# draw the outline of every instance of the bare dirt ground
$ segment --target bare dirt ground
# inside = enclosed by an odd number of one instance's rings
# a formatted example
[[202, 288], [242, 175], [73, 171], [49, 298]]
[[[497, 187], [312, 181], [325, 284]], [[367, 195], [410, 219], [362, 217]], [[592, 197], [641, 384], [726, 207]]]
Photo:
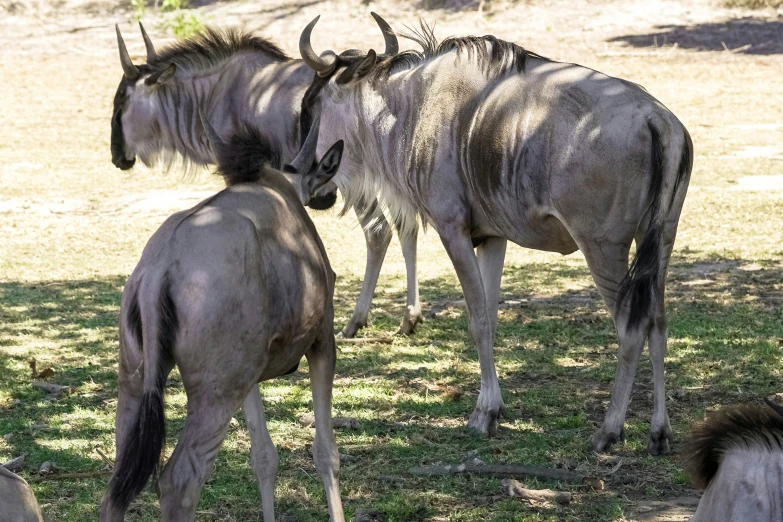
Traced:
[[[369, 11], [379, 11], [398, 30], [421, 19], [436, 24], [436, 35], [489, 34], [518, 43], [549, 58], [579, 63], [642, 84], [682, 119], [694, 138], [696, 163], [680, 227], [668, 293], [670, 309], [676, 318], [668, 371], [674, 380], [670, 411], [679, 433], [704, 411], [781, 387], [778, 325], [783, 300], [783, 12], [721, 9], [711, 0], [329, 0], [198, 2], [198, 10], [213, 25], [236, 25], [267, 35], [293, 56], [302, 27], [316, 15], [323, 15], [313, 37], [315, 49], [378, 48], [384, 43]], [[109, 123], [112, 98], [121, 74], [113, 25], [119, 23], [134, 60], [143, 60], [143, 45], [126, 3], [105, 0], [0, 0], [0, 283], [11, 294], [19, 289], [57, 295], [62, 284], [73, 285], [60, 299], [87, 299], [91, 292], [117, 292], [149, 235], [170, 212], [190, 206], [220, 186], [219, 180], [206, 175], [183, 179], [138, 167], [127, 174], [117, 171], [109, 162]], [[576, 438], [585, 438], [594, 422], [599, 422], [609, 394], [613, 333], [578, 253], [566, 258], [510, 247], [504, 277], [506, 302], [500, 324], [524, 326], [499, 332], [499, 358], [503, 390], [529, 390], [524, 415], [512, 428], [530, 434], [540, 429], [535, 420], [553, 414], [549, 405], [536, 412], [537, 388], [546, 371], [535, 368], [537, 350], [557, 350], [561, 341], [581, 346], [583, 339], [557, 340], [557, 333], [520, 329], [548, 322], [603, 331], [589, 351], [549, 357], [543, 362], [572, 370], [598, 368], [582, 380], [570, 380], [581, 416]], [[620, 450], [624, 465], [609, 481], [611, 490], [589, 502], [619, 502], [621, 511], [588, 520], [686, 521], [697, 496], [674, 463], [654, 464], [635, 446]], [[434, 232], [420, 240], [420, 274], [433, 328], [399, 348], [407, 355], [415, 348], [437, 351], [456, 320], [461, 344], [465, 324], [452, 270]], [[340, 279], [337, 321], [345, 320], [363, 272], [363, 240], [350, 218], [314, 217]], [[405, 273], [399, 249], [391, 246], [373, 314], [380, 318], [373, 328], [393, 330], [402, 300]], [[476, 520], [493, 511], [479, 503], [457, 497], [423, 500], [429, 515], [389, 515], [390, 520]], [[709, 323], [722, 306], [739, 306], [739, 312], [726, 318], [719, 342], [741, 350], [757, 327], [765, 355], [726, 355], [722, 347], [706, 358], [697, 351], [713, 329]], [[0, 356], [26, 357], [57, 346], [34, 336], [23, 318], [0, 334]], [[375, 361], [367, 350], [344, 349], [341, 386], [364, 381], [373, 371], [352, 362], [358, 355]], [[648, 417], [651, 386], [643, 381], [635, 389], [631, 424]], [[527, 512], [524, 519], [507, 514], [493, 520], [585, 520], [579, 513]], [[151, 11], [143, 18], [149, 32], [159, 47], [174, 38], [158, 27], [161, 16]], [[606, 473], [611, 466], [581, 452], [578, 467]], [[429, 431], [413, 441], [436, 454], [446, 447]], [[55, 489], [37, 489], [54, 512], [67, 512]], [[371, 498], [360, 479], [356, 485], [347, 480], [347, 495], [355, 499]], [[402, 378], [405, 386], [432, 386], [415, 375], [416, 361]], [[355, 451], [369, 448], [380, 453], [383, 441], [354, 441]], [[116, 302], [95, 303], [94, 316], [116, 312]], [[298, 506], [301, 489], [282, 489], [291, 506]], [[219, 501], [203, 518], [233, 510]], [[510, 441], [493, 442], [496, 456], [506, 453]], [[306, 454], [297, 438], [295, 462], [306, 462]], [[461, 352], [449, 363], [462, 368], [465, 357]], [[438, 421], [463, 425], [450, 413]], [[635, 439], [643, 440], [643, 427], [630, 430]], [[0, 396], [0, 414], [12, 395]], [[12, 445], [0, 441], [0, 450], [11, 452]], [[152, 516], [140, 507], [137, 520]], [[516, 349], [529, 359], [517, 362]]]

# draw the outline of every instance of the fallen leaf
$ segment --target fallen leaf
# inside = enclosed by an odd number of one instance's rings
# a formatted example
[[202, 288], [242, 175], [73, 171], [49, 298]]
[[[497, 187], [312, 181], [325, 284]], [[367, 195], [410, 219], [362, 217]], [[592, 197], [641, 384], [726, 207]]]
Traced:
[[605, 489], [604, 481], [597, 477], [589, 476], [583, 478], [583, 484], [587, 486], [596, 491], [601, 491]]
[[45, 379], [54, 376], [55, 374], [54, 370], [51, 368], [46, 368], [37, 375], [38, 380], [39, 379]]

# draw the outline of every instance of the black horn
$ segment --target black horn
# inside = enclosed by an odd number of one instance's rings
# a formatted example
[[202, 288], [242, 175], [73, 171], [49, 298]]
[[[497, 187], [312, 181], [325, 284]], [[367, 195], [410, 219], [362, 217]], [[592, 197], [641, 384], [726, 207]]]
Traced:
[[306, 139], [295, 159], [286, 167], [286, 171], [295, 173], [306, 174], [308, 170], [312, 165], [315, 160], [318, 139], [320, 120], [320, 115], [316, 115], [313, 119], [311, 126]]
[[156, 56], [155, 48], [150, 38], [144, 28], [141, 22], [139, 20], [139, 25], [142, 35], [146, 49], [147, 55], [147, 63], [151, 62]]
[[381, 16], [374, 12], [370, 12], [381, 30], [383, 34], [385, 42], [385, 49], [384, 54], [389, 55], [396, 55], [399, 51], [399, 45], [397, 37], [395, 33], [391, 27]]
[[312, 31], [321, 16], [319, 15], [306, 26], [300, 38], [299, 47], [302, 58], [308, 66], [314, 70], [321, 77], [326, 76], [333, 71], [336, 63], [336, 57], [333, 52], [329, 51], [325, 52], [323, 56], [317, 55], [313, 49], [310, 41]]
[[126, 78], [133, 81], [139, 77], [139, 70], [132, 62], [119, 29], [118, 25], [115, 25], [121, 62], [122, 67]]

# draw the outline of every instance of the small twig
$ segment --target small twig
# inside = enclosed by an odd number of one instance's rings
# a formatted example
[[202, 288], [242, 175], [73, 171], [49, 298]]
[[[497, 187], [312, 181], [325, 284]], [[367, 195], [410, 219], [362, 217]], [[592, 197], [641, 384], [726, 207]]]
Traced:
[[114, 463], [102, 452], [100, 448], [96, 446], [95, 450], [106, 464], [109, 466], [109, 469], [113, 469], [114, 465]]
[[541, 490], [533, 490], [525, 488], [523, 484], [513, 479], [505, 479], [502, 481], [503, 491], [507, 496], [520, 498], [524, 500], [539, 502], [548, 502], [552, 501], [559, 504], [566, 505], [570, 504], [572, 497], [571, 492], [555, 491], [549, 489]]
[[422, 466], [411, 468], [408, 472], [414, 475], [436, 476], [469, 473], [500, 478], [510, 478], [528, 476], [577, 483], [583, 483], [584, 476], [579, 474], [560, 469], [543, 468], [516, 464], [490, 464], [478, 465], [471, 463], [463, 463], [458, 465], [438, 465]]
[[366, 338], [340, 338], [336, 339], [338, 343], [373, 343], [388, 344], [392, 344], [393, 339], [384, 337], [368, 337]]
[[94, 478], [109, 473], [108, 469], [99, 471], [68, 473], [54, 474], [35, 476], [28, 479], [27, 482], [39, 482], [48, 480], [73, 479]]
[[742, 52], [751, 48], [753, 44], [749, 44], [742, 46], [738, 47], [734, 49], [729, 49], [723, 40], [721, 43], [725, 51], [734, 54]]
[[607, 474], [607, 475], [611, 475], [618, 471], [623, 464], [623, 459], [621, 458], [616, 464]]

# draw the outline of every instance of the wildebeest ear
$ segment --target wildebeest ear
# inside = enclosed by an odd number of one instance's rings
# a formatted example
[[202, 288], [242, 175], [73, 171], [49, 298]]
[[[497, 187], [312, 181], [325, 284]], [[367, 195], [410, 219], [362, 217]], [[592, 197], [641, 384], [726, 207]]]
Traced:
[[355, 62], [349, 66], [336, 78], [336, 84], [343, 85], [353, 81], [357, 81], [365, 77], [375, 66], [377, 58], [376, 52], [374, 50], [370, 49], [367, 55], [363, 60]]
[[333, 144], [330, 148], [324, 155], [317, 166], [310, 182], [310, 194], [314, 193], [333, 178], [339, 168], [343, 152], [344, 146], [343, 140], [340, 140]]
[[176, 72], [176, 65], [172, 63], [167, 68], [160, 71], [154, 73], [147, 78], [146, 77], [145, 84], [147, 85], [160, 84], [164, 83], [172, 78]]
[[776, 413], [782, 417], [783, 417], [783, 406], [781, 406], [773, 402], [769, 399], [765, 397], [764, 400], [767, 405], [773, 409]]

